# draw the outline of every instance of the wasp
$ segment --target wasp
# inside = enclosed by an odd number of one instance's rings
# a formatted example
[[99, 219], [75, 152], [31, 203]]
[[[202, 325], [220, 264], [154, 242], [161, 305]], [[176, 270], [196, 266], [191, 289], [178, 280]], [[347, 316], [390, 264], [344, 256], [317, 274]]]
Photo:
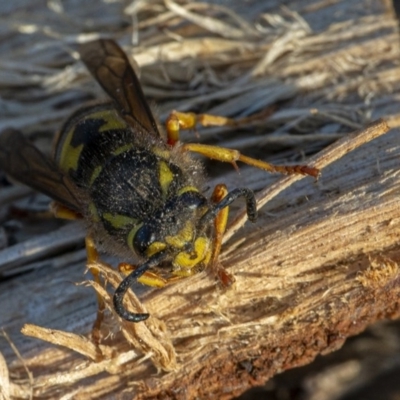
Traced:
[[[222, 238], [227, 224], [228, 206], [238, 198], [245, 198], [248, 220], [254, 222], [258, 216], [254, 193], [246, 187], [228, 191], [225, 185], [217, 185], [210, 199], [203, 194], [204, 172], [200, 162], [191, 157], [191, 151], [213, 159], [234, 164], [238, 161], [272, 172], [318, 176], [319, 170], [305, 165], [277, 166], [242, 155], [236, 150], [196, 143], [180, 143], [179, 138], [180, 130], [194, 128], [197, 123], [205, 125], [225, 125], [231, 120], [215, 116], [173, 111], [167, 119], [165, 133], [159, 126], [144, 95], [139, 81], [127, 56], [114, 40], [103, 39], [80, 44], [78, 49], [81, 59], [112, 101], [83, 107], [68, 119], [57, 136], [52, 157], [45, 156], [19, 131], [10, 128], [0, 133], [0, 167], [13, 178], [49, 196], [54, 200], [53, 209], [56, 216], [64, 218], [81, 218], [86, 222], [87, 230], [86, 244], [89, 265], [98, 258], [97, 248], [112, 253], [123, 259], [139, 258], [139, 265], [126, 264], [128, 272], [113, 294], [114, 309], [121, 318], [134, 322], [146, 320], [150, 314], [130, 312], [124, 305], [124, 296], [134, 282], [138, 281], [149, 286], [161, 287], [177, 279], [190, 276], [218, 262]], [[168, 266], [168, 278], [164, 277], [154, 271], [157, 266]]]

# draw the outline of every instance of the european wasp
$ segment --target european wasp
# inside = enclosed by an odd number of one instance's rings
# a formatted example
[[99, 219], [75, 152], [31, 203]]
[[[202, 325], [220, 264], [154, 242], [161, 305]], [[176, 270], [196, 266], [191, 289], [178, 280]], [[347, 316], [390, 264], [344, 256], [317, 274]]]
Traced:
[[[97, 259], [97, 247], [130, 261], [136, 255], [140, 262], [139, 266], [129, 266], [129, 272], [114, 293], [113, 302], [116, 313], [126, 320], [137, 322], [147, 319], [150, 314], [129, 312], [123, 304], [124, 296], [135, 280], [147, 285], [160, 287], [174, 280], [192, 275], [205, 268], [217, 264], [222, 239], [227, 223], [228, 206], [241, 196], [246, 200], [248, 220], [255, 221], [257, 217], [256, 201], [253, 192], [246, 188], [238, 188], [228, 192], [225, 185], [218, 185], [209, 201], [201, 192], [204, 182], [202, 165], [189, 155], [192, 151], [214, 159], [235, 164], [240, 161], [268, 171], [290, 174], [297, 173], [318, 176], [319, 170], [306, 166], [276, 166], [241, 155], [238, 151], [209, 145], [179, 143], [179, 130], [194, 128], [197, 123], [205, 125], [223, 125], [229, 120], [214, 116], [172, 112], [166, 123], [166, 134], [160, 129], [145, 98], [138, 79], [126, 55], [113, 40], [96, 40], [79, 45], [79, 54], [93, 76], [111, 98], [112, 102], [86, 106], [71, 116], [63, 126], [56, 140], [53, 158], [45, 156], [17, 130], [7, 129], [0, 134], [0, 167], [13, 178], [53, 198], [53, 209], [56, 216], [67, 218], [84, 218], [87, 228], [88, 264]], [[170, 266], [167, 279], [153, 271], [155, 266]]]

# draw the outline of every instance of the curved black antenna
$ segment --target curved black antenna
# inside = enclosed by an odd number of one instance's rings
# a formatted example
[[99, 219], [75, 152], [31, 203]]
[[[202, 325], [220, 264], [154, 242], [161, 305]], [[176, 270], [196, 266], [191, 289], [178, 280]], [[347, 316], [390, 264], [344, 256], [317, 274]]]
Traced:
[[165, 259], [167, 255], [167, 251], [162, 251], [155, 254], [148, 260], [133, 271], [121, 282], [114, 293], [113, 300], [114, 308], [117, 314], [122, 318], [129, 321], [134, 322], [140, 322], [148, 319], [149, 315], [148, 313], [134, 313], [130, 312], [124, 307], [123, 302], [124, 297], [127, 291], [134, 282], [148, 270], [148, 269], [157, 265]]
[[247, 188], [237, 188], [230, 192], [218, 203], [210, 207], [208, 211], [200, 218], [198, 226], [198, 231], [202, 232], [211, 221], [215, 219], [218, 213], [224, 208], [228, 206], [239, 197], [244, 197], [246, 201], [246, 206], [248, 219], [252, 222], [256, 221], [258, 215], [257, 212], [255, 196], [253, 191]]

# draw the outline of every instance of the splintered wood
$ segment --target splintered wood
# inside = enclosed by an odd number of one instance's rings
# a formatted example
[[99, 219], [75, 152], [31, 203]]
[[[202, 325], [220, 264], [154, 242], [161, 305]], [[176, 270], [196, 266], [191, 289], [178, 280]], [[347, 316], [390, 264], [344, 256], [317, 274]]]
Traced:
[[[397, 131], [378, 138], [390, 129], [384, 121], [379, 121], [337, 142], [313, 158], [313, 165], [324, 167], [321, 179], [315, 184], [311, 178], [303, 178], [300, 190], [286, 182], [293, 177], [282, 177], [276, 184], [275, 196], [281, 193], [280, 204], [272, 216], [261, 211], [260, 220], [255, 226], [246, 226], [244, 235], [238, 233], [222, 262], [236, 278], [235, 286], [227, 290], [220, 289], [213, 278], [207, 273], [177, 283], [160, 291], [153, 291], [141, 299], [152, 316], [145, 324], [132, 324], [115, 320], [123, 335], [137, 351], [129, 350], [120, 333], [115, 334], [97, 347], [88, 339], [69, 333], [53, 331], [29, 325], [24, 328], [24, 333], [79, 352], [73, 363], [80, 373], [63, 373], [65, 382], [73, 383], [105, 371], [120, 376], [129, 370], [138, 385], [133, 392], [139, 398], [150, 398], [165, 390], [176, 390], [183, 385], [189, 398], [213, 393], [217, 396], [222, 379], [224, 387], [244, 389], [250, 384], [261, 383], [278, 371], [307, 363], [317, 355], [326, 353], [339, 348], [347, 337], [360, 331], [377, 319], [399, 316], [398, 290], [400, 250], [396, 249], [398, 231], [400, 227], [399, 172], [392, 161], [400, 154], [400, 146], [394, 141]], [[43, 374], [38, 378], [41, 385], [51, 387], [62, 385], [57, 373]], [[113, 287], [118, 284], [118, 273], [98, 265]], [[112, 311], [110, 297], [101, 287], [96, 288]], [[212, 384], [206, 388], [195, 378], [199, 372]], [[242, 359], [251, 360], [251, 372], [239, 368]], [[170, 372], [154, 376], [153, 365]], [[44, 353], [51, 358], [63, 350], [49, 350]], [[96, 364], [87, 364], [86, 358], [96, 360]], [[293, 213], [286, 212], [295, 206]], [[326, 167], [335, 160], [333, 167]]]

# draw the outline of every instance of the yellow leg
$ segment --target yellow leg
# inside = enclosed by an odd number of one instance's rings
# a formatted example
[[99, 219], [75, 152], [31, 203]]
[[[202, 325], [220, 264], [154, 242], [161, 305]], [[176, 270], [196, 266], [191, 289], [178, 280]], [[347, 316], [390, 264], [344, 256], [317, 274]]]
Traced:
[[[221, 249], [223, 236], [225, 232], [228, 220], [229, 212], [229, 207], [226, 207], [220, 211], [214, 221], [214, 231], [215, 229], [211, 261], [211, 263], [217, 263], [218, 259]], [[218, 184], [215, 188], [211, 197], [211, 201], [214, 203], [218, 203], [229, 193], [225, 184]]]
[[57, 202], [53, 201], [51, 204], [50, 208], [55, 217], [58, 218], [62, 219], [71, 220], [82, 219], [82, 215], [79, 213], [68, 208], [61, 204]]
[[190, 143], [182, 146], [184, 149], [201, 154], [209, 158], [224, 162], [229, 162], [237, 169], [236, 161], [240, 161], [260, 169], [270, 172], [278, 172], [284, 174], [296, 174], [309, 175], [317, 178], [321, 172], [316, 168], [305, 165], [279, 166], [249, 157], [243, 155], [237, 150], [202, 144]]
[[172, 111], [166, 121], [166, 125], [168, 136], [168, 144], [173, 145], [179, 141], [179, 135], [180, 129], [194, 129], [197, 124], [199, 124], [204, 127], [217, 126], [238, 126], [250, 123], [258, 120], [267, 118], [272, 113], [271, 108], [252, 116], [238, 119], [234, 119], [210, 114], [198, 114], [190, 112], [184, 112]]
[[[211, 267], [214, 271], [220, 282], [224, 287], [229, 287], [235, 282], [235, 278], [225, 270], [221, 264], [218, 260], [221, 249], [223, 236], [225, 232], [228, 220], [229, 212], [229, 207], [226, 207], [219, 212], [214, 221], [214, 236], [212, 253], [210, 263]], [[218, 184], [215, 188], [212, 195], [211, 200], [214, 203], [219, 203], [228, 193], [227, 187], [223, 184]]]
[[229, 118], [218, 116], [206, 114], [197, 114], [189, 112], [185, 113], [180, 112], [176, 111], [172, 111], [167, 119], [166, 123], [166, 127], [168, 138], [168, 144], [175, 145], [179, 141], [179, 137], [180, 129], [194, 129], [197, 124], [199, 124], [205, 127], [210, 126], [228, 126], [237, 125], [238, 121]]
[[[310, 167], [306, 165], [280, 166], [271, 164], [266, 162], [242, 155], [239, 151], [215, 146], [191, 143], [182, 145], [184, 149], [201, 154], [209, 158], [224, 162], [229, 162], [237, 169], [236, 161], [240, 161], [252, 166], [271, 172], [278, 172], [284, 174], [296, 174], [309, 175], [317, 178], [321, 172], [316, 168]], [[205, 114], [185, 113], [172, 111], [166, 122], [166, 126], [168, 138], [168, 143], [172, 146], [176, 144], [179, 140], [180, 129], [193, 129], [198, 124], [205, 126], [233, 126], [238, 125], [243, 121], [250, 119], [245, 117], [243, 120], [235, 120], [223, 117]]]
[[[87, 255], [87, 263], [90, 271], [94, 277], [94, 281], [100, 285], [102, 285], [98, 269], [90, 266], [92, 266], [97, 262], [100, 262], [99, 257], [94, 242], [91, 237], [87, 236], [85, 239], [85, 243]], [[93, 325], [92, 332], [92, 337], [97, 344], [100, 340], [100, 330], [103, 319], [105, 305], [103, 300], [98, 293], [96, 296], [97, 297], [98, 307], [96, 319]], [[54, 215], [58, 218], [66, 219], [70, 220], [81, 219], [82, 215], [54, 201], [51, 205], [51, 209]]]
[[[87, 262], [89, 269], [93, 276], [95, 282], [100, 285], [103, 286], [98, 269], [92, 266], [100, 262], [97, 250], [94, 243], [93, 239], [88, 235], [85, 239], [86, 250], [87, 254]], [[104, 317], [105, 305], [103, 298], [96, 292], [98, 306], [96, 318], [93, 324], [92, 329], [92, 337], [95, 343], [100, 343], [100, 333], [101, 325], [103, 321]]]

